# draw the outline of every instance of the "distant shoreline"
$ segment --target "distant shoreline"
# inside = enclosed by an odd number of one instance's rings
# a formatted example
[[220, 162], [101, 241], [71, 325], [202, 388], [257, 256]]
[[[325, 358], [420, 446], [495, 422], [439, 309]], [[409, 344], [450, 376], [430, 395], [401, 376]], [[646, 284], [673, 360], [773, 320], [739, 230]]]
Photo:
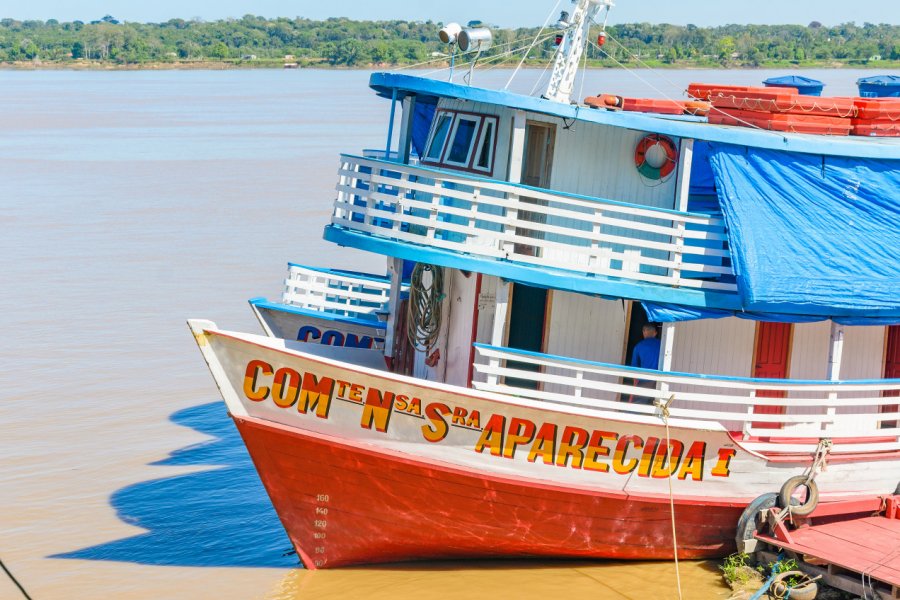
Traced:
[[[205, 60], [123, 63], [104, 61], [28, 61], [0, 62], [0, 70], [14, 71], [59, 70], [84, 71], [149, 71], [172, 70], [242, 70], [275, 69], [371, 70], [410, 67], [405, 64], [374, 63], [349, 67], [332, 65], [325, 61], [289, 66], [281, 60], [264, 59], [252, 61], [235, 61]], [[720, 64], [697, 63], [685, 61], [673, 63], [648, 63], [649, 68], [670, 70], [697, 70], [720, 69], [737, 70], [791, 69], [795, 70], [826, 69], [892, 70], [900, 69], [900, 61], [880, 61], [863, 64], [850, 64], [833, 61], [811, 61], [798, 64], [787, 62], [764, 63], [757, 66], [724, 66]], [[621, 66], [588, 63], [587, 68], [598, 69], [645, 68], [632, 65]], [[535, 62], [531, 64], [525, 63], [524, 68], [545, 68], [545, 64]], [[433, 69], [448, 66], [437, 63], [421, 67]], [[515, 68], [515, 63], [509, 63], [508, 68]]]

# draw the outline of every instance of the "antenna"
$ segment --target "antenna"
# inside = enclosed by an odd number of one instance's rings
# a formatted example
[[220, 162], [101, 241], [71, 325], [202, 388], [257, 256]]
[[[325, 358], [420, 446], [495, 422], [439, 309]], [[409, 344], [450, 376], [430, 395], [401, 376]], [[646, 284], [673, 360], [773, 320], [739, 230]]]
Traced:
[[571, 102], [571, 97], [580, 59], [584, 51], [587, 33], [593, 20], [597, 13], [605, 8], [608, 16], [609, 9], [614, 5], [613, 0], [573, 0], [573, 4], [577, 4], [573, 9], [571, 14], [563, 10], [557, 25], [563, 33], [554, 62], [553, 69], [544, 98], [567, 104]]

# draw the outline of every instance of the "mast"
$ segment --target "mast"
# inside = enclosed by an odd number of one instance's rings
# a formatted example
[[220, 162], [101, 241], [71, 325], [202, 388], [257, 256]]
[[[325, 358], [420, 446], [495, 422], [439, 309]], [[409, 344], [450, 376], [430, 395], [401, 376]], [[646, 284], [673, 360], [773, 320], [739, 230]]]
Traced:
[[561, 16], [560, 23], [565, 29], [561, 43], [554, 62], [553, 69], [544, 98], [567, 104], [571, 102], [571, 96], [579, 62], [584, 51], [586, 37], [593, 19], [600, 10], [606, 8], [608, 14], [609, 9], [614, 5], [612, 0], [573, 0], [577, 5], [568, 21], [565, 20], [565, 13]]

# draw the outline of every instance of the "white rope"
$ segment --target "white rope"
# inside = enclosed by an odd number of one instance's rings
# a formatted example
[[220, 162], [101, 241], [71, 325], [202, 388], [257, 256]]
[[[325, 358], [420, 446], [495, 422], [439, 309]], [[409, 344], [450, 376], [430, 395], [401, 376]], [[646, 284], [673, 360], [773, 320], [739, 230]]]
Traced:
[[[502, 53], [494, 55], [481, 59], [481, 64], [484, 64], [496, 61], [522, 50], [525, 46], [524, 45], [519, 47], [513, 48]], [[481, 55], [479, 52], [473, 59], [464, 62], [456, 63], [455, 68], [460, 69], [472, 65], [480, 59]], [[426, 76], [441, 72], [449, 69], [449, 66], [447, 66], [424, 73], [423, 76]], [[496, 48], [501, 48], [524, 40], [526, 38], [520, 38], [520, 39], [495, 47]], [[542, 41], [548, 39], [549, 35], [544, 37]]]
[[[505, 66], [505, 62], [498, 62], [483, 70], [489, 70], [503, 66]], [[545, 41], [551, 37], [556, 34], [549, 34], [545, 36], [539, 41], [541, 42]], [[482, 62], [487, 62], [496, 58], [492, 56]], [[511, 51], [506, 54], [513, 54], [515, 51]], [[522, 50], [519, 48], [515, 50]]]
[[674, 393], [666, 401], [661, 398], [656, 399], [655, 404], [659, 409], [666, 428], [667, 458], [669, 497], [673, 542], [673, 552], [678, 595], [679, 600], [683, 600], [682, 588], [678, 558], [678, 549], [676, 533], [676, 523], [672, 477], [674, 470], [672, 467], [673, 453], [673, 447], [670, 441], [670, 433], [668, 420], [669, 414], [669, 406], [675, 398]]
[[556, 55], [561, 51], [559, 45], [556, 50], [550, 59], [536, 82], [530, 91], [528, 95], [533, 95], [541, 83], [544, 79], [550, 67], [556, 59]]
[[557, 2], [551, 10], [527, 51], [525, 53], [512, 74], [506, 84], [502, 89], [507, 90], [509, 86], [513, 81], [530, 52], [537, 43], [538, 39], [543, 31], [558, 8], [562, 0], [557, 0]]

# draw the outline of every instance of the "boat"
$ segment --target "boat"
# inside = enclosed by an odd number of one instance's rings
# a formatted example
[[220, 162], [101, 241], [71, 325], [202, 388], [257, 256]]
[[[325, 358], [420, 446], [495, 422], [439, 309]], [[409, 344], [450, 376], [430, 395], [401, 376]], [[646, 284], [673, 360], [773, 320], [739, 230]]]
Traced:
[[[368, 85], [391, 105], [385, 151], [376, 155], [342, 154], [338, 161], [333, 212], [324, 239], [386, 257], [383, 276], [291, 266], [296, 284], [280, 302], [252, 301], [265, 333], [234, 332], [194, 318], [188, 324], [303, 566], [313, 569], [408, 560], [496, 557], [656, 559], [721, 557], [735, 550], [743, 511], [767, 495], [797, 489], [800, 503], [870, 501], [894, 493], [900, 482], [900, 232], [900, 138], [827, 136], [712, 123], [702, 116], [620, 110], [604, 101], [592, 108], [573, 98], [575, 77], [591, 23], [610, 10], [609, 0], [578, 0], [560, 19], [559, 47], [546, 88], [536, 97], [401, 73], [373, 73]], [[450, 46], [461, 35], [472, 57], [491, 44], [489, 30], [447, 26], [441, 33]], [[349, 338], [341, 320], [367, 321], [373, 344], [323, 341], [326, 326]], [[317, 319], [318, 339], [301, 319], [274, 326], [276, 315]]]

